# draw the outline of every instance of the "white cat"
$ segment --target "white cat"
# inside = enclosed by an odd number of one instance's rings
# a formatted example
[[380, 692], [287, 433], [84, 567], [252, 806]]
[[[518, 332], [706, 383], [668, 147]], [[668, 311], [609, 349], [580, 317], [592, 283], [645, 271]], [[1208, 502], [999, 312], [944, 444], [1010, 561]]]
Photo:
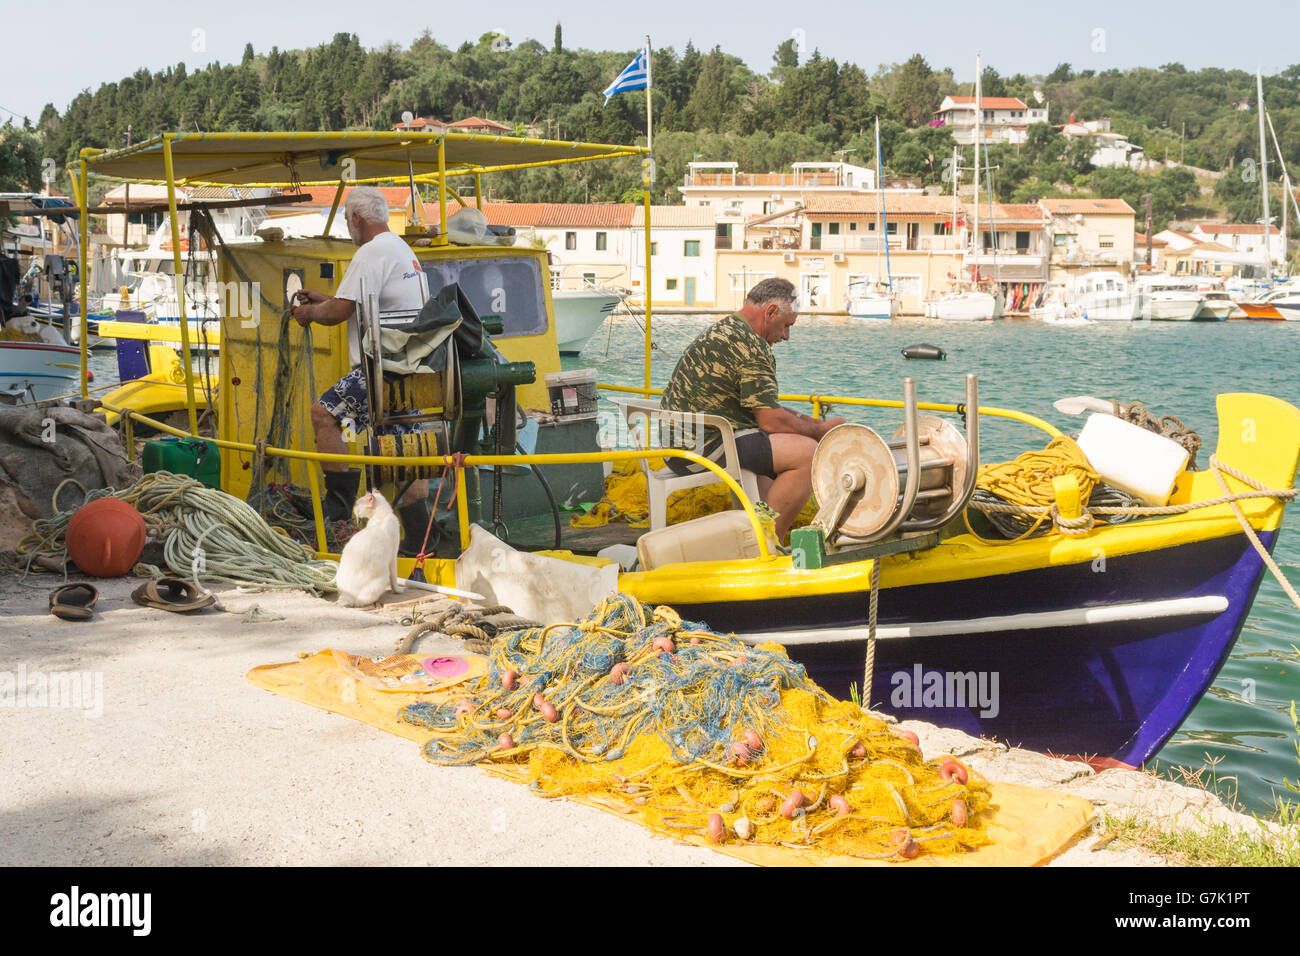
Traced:
[[400, 524], [390, 505], [381, 493], [373, 490], [356, 501], [353, 511], [355, 518], [367, 520], [365, 526], [348, 540], [341, 554], [336, 579], [339, 606], [362, 607], [371, 605], [390, 590], [400, 592], [397, 574], [397, 557], [400, 535]]

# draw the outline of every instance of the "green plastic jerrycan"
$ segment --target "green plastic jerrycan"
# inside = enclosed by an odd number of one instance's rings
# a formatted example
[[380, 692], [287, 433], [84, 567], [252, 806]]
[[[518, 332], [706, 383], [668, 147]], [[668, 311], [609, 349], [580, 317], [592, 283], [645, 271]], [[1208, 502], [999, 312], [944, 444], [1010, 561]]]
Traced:
[[192, 476], [211, 488], [220, 489], [220, 452], [215, 444], [200, 438], [180, 438], [168, 436], [146, 442], [141, 460], [144, 473], [163, 471]]

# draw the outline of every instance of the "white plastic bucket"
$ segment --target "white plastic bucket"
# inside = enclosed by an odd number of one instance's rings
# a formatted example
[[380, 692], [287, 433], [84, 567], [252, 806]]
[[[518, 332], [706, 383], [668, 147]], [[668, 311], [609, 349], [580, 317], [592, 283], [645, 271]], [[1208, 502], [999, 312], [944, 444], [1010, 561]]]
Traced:
[[1111, 415], [1095, 413], [1090, 415], [1078, 439], [1078, 444], [1102, 480], [1140, 498], [1146, 505], [1161, 506], [1167, 504], [1178, 476], [1185, 468], [1189, 454], [1181, 445], [1165, 437]]

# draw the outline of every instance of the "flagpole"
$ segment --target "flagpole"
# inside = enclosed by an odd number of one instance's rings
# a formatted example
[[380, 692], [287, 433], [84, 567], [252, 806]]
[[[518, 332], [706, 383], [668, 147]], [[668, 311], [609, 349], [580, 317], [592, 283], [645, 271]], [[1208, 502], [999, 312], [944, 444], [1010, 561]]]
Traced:
[[644, 292], [645, 336], [644, 379], [644, 397], [650, 398], [652, 353], [651, 312], [652, 248], [651, 191], [653, 171], [652, 136], [652, 107], [651, 92], [652, 86], [650, 37], [645, 35], [647, 120], [647, 147], [650, 164], [643, 179], [643, 198], [645, 221], [644, 243], [645, 247]]
[[650, 38], [646, 34], [645, 39], [646, 69], [647, 129], [647, 148], [652, 149], [652, 120], [651, 95], [652, 83], [651, 60], [651, 49]]

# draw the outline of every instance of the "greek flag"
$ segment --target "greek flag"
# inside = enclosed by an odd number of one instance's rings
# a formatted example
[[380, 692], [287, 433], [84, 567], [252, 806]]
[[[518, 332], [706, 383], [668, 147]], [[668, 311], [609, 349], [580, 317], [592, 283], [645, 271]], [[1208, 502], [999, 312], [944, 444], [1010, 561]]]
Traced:
[[634, 59], [604, 91], [605, 106], [613, 95], [624, 92], [645, 89], [650, 86], [650, 68], [646, 50], [642, 49]]

